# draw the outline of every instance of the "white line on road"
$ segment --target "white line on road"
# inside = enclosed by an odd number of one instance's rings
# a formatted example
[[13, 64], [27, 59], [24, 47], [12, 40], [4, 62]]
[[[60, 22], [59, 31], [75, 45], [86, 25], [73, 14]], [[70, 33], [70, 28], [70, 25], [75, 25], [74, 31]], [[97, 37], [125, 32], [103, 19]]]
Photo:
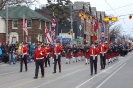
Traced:
[[[80, 88], [82, 86], [96, 77], [105, 72], [108, 72], [106, 71], [112, 68], [112, 67], [120, 63], [121, 62], [123, 61], [121, 61], [117, 63], [108, 68], [104, 70], [98, 74], [94, 76], [82, 83], [75, 88]], [[127, 61], [127, 60], [126, 59], [126, 61]]]
[[95, 88], [99, 88], [109, 79], [117, 72], [124, 66], [126, 65], [126, 63], [124, 64], [120, 67], [112, 74], [99, 85]]
[[89, 69], [87, 68], [89, 67], [85, 68], [81, 70], [76, 71], [69, 74], [67, 74], [58, 78], [45, 83], [43, 83], [40, 85], [32, 88], [38, 88], [50, 83], [58, 80], [63, 78], [74, 74], [78, 72], [82, 71], [86, 69]]

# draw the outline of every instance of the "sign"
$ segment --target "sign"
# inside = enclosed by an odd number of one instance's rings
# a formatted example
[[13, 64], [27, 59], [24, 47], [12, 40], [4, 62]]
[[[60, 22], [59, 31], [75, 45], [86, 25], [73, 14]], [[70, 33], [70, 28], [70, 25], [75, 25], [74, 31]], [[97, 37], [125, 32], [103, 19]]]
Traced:
[[82, 28], [82, 26], [80, 24], [79, 27], [80, 31]]
[[71, 38], [62, 38], [62, 43], [66, 43], [64, 44], [69, 43], [71, 42]]

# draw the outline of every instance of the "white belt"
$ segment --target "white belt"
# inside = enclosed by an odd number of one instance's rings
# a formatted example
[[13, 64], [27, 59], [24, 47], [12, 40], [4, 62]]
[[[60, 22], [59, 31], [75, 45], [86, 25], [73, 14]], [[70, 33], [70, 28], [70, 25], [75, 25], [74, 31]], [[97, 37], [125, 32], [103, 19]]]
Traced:
[[42, 57], [40, 58], [36, 58], [37, 60], [42, 59], [44, 58]]
[[98, 56], [96, 55], [89, 55], [92, 56]]
[[49, 54], [51, 53], [47, 53], [47, 55]]
[[22, 53], [22, 55], [26, 55], [28, 53]]
[[107, 53], [105, 52], [99, 52], [102, 53]]
[[60, 53], [55, 53], [55, 55], [60, 55]]

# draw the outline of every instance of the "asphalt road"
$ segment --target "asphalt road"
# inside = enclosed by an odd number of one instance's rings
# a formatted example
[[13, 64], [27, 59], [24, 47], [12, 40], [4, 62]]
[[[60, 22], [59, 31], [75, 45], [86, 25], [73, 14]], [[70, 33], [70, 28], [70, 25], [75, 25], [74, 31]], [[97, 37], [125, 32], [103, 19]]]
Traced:
[[[98, 71], [96, 75], [90, 76], [90, 70], [89, 65], [85, 65], [85, 61], [82, 61], [74, 63], [69, 64], [65, 64], [65, 58], [62, 58], [62, 71], [60, 74], [58, 71], [58, 67], [57, 69], [57, 73], [55, 74], [51, 73], [53, 72], [53, 64], [51, 64], [51, 67], [49, 67], [45, 68], [45, 77], [43, 78], [41, 78], [41, 71], [40, 73], [39, 71], [39, 75], [38, 79], [33, 79], [35, 72], [35, 63], [33, 62], [28, 64], [28, 70], [27, 72], [23, 71], [22, 73], [19, 73], [20, 64], [19, 63], [11, 65], [5, 64], [0, 65], [0, 88], [133, 88], [133, 65], [133, 52], [130, 52], [128, 55], [123, 58], [119, 57], [119, 60], [112, 63], [108, 65], [106, 65], [106, 69], [102, 70], [100, 70], [100, 60], [98, 60]], [[52, 63], [52, 60], [51, 61]], [[40, 71], [40, 68], [39, 70]]]

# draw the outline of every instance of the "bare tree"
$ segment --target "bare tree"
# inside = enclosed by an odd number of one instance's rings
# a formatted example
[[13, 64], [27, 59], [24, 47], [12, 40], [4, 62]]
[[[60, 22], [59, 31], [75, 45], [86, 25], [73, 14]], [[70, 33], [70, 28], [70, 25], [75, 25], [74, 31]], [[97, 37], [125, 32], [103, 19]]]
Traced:
[[114, 26], [113, 26], [109, 34], [112, 36], [121, 36], [121, 25], [119, 24]]
[[8, 2], [8, 5], [11, 6], [21, 4], [27, 5], [28, 7], [32, 5], [33, 5], [33, 3], [40, 1], [38, 0], [0, 0], [0, 10], [4, 8], [7, 2]]

